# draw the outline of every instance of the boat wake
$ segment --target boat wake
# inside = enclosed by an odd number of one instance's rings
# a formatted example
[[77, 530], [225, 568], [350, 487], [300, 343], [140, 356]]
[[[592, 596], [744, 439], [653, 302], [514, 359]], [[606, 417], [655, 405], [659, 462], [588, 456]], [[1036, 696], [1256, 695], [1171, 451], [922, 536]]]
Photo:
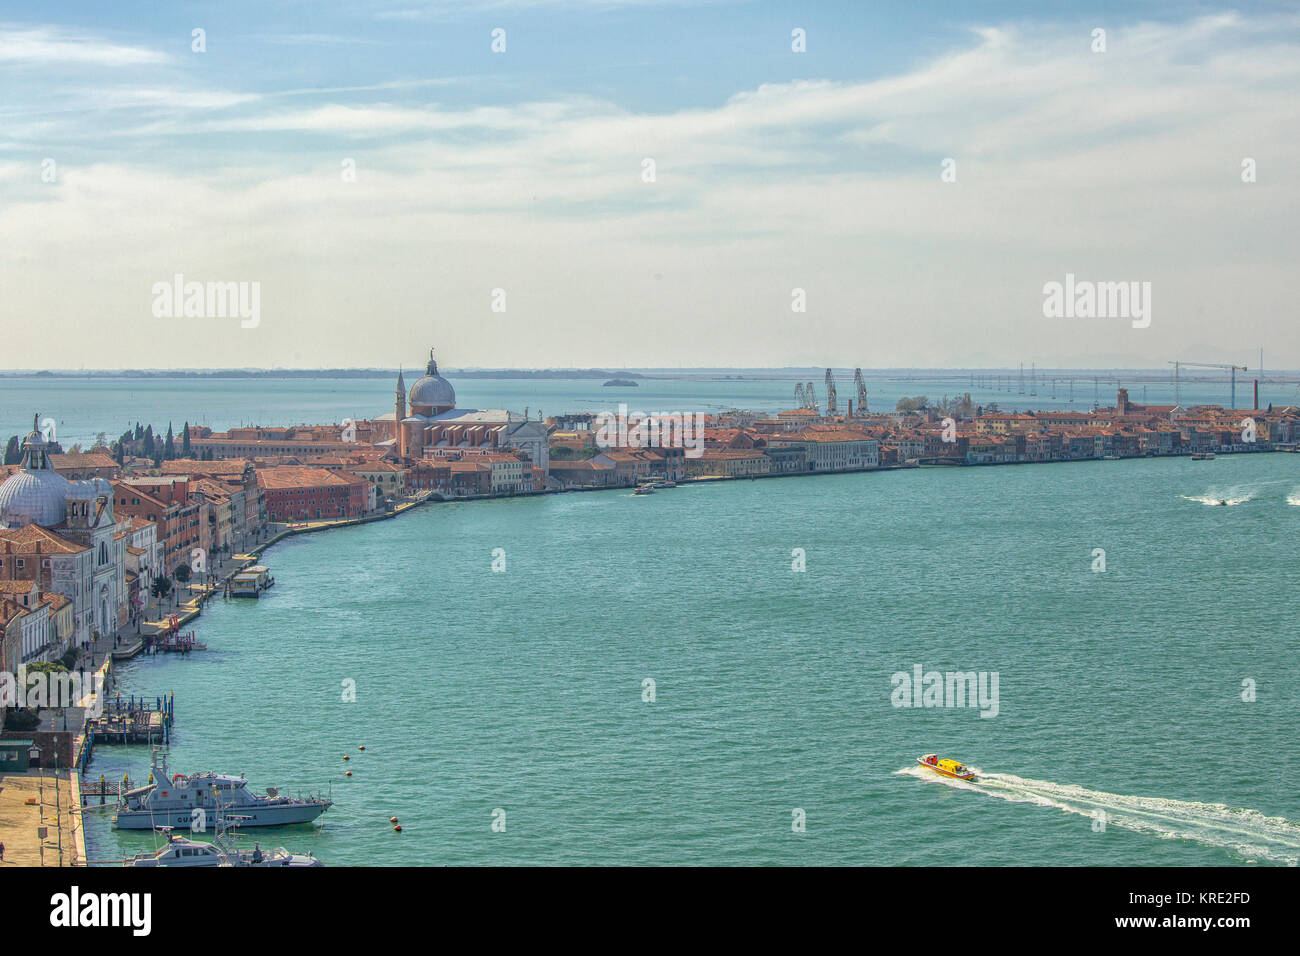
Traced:
[[1224, 805], [1108, 793], [1078, 786], [1024, 778], [1011, 774], [985, 773], [975, 768], [978, 776], [973, 782], [943, 777], [917, 765], [896, 772], [932, 783], [976, 792], [1017, 803], [1030, 803], [1100, 820], [1110, 825], [1167, 839], [1182, 839], [1235, 852], [1247, 860], [1300, 866], [1300, 825], [1280, 817], [1267, 817], [1258, 810], [1234, 808]]
[[1200, 496], [1186, 495], [1180, 495], [1183, 499], [1213, 506], [1218, 505], [1222, 502], [1229, 506], [1240, 505], [1252, 500], [1261, 492], [1258, 487], [1234, 486], [1224, 489], [1213, 487]]
[[1287, 496], [1286, 500], [1289, 505], [1296, 506], [1300, 506], [1300, 488], [1294, 490], [1289, 494]]

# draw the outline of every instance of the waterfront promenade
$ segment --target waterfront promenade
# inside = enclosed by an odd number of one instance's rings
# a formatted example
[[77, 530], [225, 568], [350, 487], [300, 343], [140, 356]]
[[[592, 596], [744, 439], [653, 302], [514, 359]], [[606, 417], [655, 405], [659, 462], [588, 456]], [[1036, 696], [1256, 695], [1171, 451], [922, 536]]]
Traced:
[[81, 819], [79, 785], [75, 771], [46, 771], [0, 775], [0, 841], [6, 850], [0, 868], [23, 866], [84, 866], [87, 857]]

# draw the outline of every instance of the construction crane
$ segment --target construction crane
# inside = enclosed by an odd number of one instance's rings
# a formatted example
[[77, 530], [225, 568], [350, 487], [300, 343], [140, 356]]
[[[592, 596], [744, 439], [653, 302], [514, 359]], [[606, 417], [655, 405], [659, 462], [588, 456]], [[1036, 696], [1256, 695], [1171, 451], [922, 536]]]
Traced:
[[827, 368], [825, 374], [826, 403], [827, 415], [833, 418], [837, 413], [837, 392], [831, 368]]
[[805, 384], [805, 402], [804, 407], [815, 412], [819, 410], [815, 390], [814, 383], [810, 381]]
[[796, 383], [794, 390], [794, 395], [796, 406], [796, 408], [803, 408], [807, 407], [805, 396], [803, 383]]
[[1235, 371], [1248, 371], [1247, 367], [1230, 364], [1189, 362], [1183, 361], [1169, 361], [1168, 364], [1174, 365], [1175, 404], [1180, 406], [1180, 371], [1181, 367], [1204, 368], [1214, 368], [1231, 371], [1231, 383], [1230, 408], [1236, 408], [1235, 393]]
[[867, 392], [865, 382], [860, 368], [855, 368], [854, 382], [857, 390], [858, 410], [859, 416], [865, 417], [867, 414]]

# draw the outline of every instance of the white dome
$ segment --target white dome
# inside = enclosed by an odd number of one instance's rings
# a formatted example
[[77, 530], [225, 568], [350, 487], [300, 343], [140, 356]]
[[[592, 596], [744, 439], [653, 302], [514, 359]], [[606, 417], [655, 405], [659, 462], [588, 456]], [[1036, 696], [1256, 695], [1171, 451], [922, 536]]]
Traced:
[[455, 391], [450, 382], [438, 373], [436, 362], [431, 357], [425, 374], [412, 387], [408, 399], [413, 411], [416, 406], [440, 407], [446, 409], [454, 408], [456, 401]]
[[66, 499], [72, 484], [54, 470], [50, 457], [51, 450], [55, 447], [37, 428], [38, 416], [34, 416], [33, 429], [23, 442], [23, 459], [20, 470], [0, 484], [0, 526], [14, 528], [34, 523], [43, 526], [57, 525], [66, 518]]
[[23, 471], [15, 472], [0, 485], [0, 525], [7, 527], [20, 527], [33, 523], [43, 526], [57, 525], [64, 520], [66, 513], [66, 499], [70, 483], [61, 475], [51, 470]]

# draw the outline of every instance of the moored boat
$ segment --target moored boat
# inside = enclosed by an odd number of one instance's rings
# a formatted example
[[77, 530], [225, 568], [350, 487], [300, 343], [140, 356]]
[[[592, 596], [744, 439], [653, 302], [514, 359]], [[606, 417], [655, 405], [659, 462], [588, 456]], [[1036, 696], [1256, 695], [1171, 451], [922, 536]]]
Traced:
[[197, 820], [215, 822], [218, 815], [224, 813], [238, 814], [239, 827], [262, 827], [310, 823], [332, 806], [332, 800], [317, 796], [293, 797], [280, 794], [276, 788], [268, 788], [265, 796], [249, 792], [245, 778], [202, 772], [191, 775], [169, 774], [165, 755], [155, 750], [151, 766], [150, 783], [121, 793], [113, 823], [119, 829], [152, 829], [160, 826], [189, 827]]
[[123, 861], [124, 867], [203, 867], [208, 866], [257, 867], [316, 867], [324, 865], [311, 854], [294, 854], [281, 847], [265, 852], [256, 842], [252, 850], [240, 849], [229, 843], [223, 831], [219, 831], [214, 841], [210, 843], [192, 840], [175, 834], [172, 827], [161, 826], [156, 829], [166, 837], [166, 845], [154, 851], [137, 853]]
[[266, 566], [256, 565], [244, 569], [234, 575], [230, 580], [229, 594], [233, 597], [245, 597], [258, 598], [262, 592], [274, 586], [275, 581]]
[[919, 764], [942, 775], [963, 780], [975, 780], [975, 772], [957, 760], [950, 758], [941, 758], [936, 754], [931, 753], [916, 758]]

